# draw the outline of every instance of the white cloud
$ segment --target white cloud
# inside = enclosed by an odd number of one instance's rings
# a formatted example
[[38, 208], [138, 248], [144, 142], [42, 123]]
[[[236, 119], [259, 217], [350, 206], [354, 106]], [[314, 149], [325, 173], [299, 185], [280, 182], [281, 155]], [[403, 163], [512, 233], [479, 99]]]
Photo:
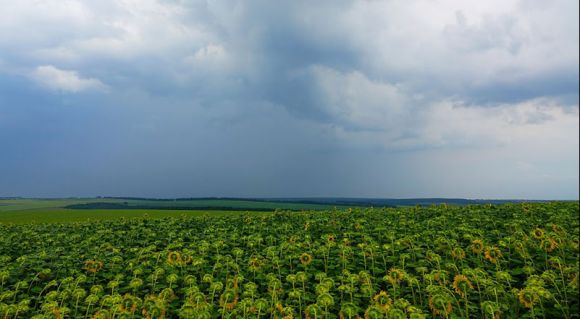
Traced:
[[428, 149], [436, 148], [441, 149], [479, 148], [488, 150], [509, 147], [525, 152], [535, 150], [538, 145], [553, 150], [554, 154], [563, 152], [579, 142], [577, 133], [579, 125], [578, 105], [564, 105], [556, 98], [545, 97], [510, 103], [504, 103], [493, 106], [467, 103], [457, 98], [428, 99], [407, 89], [401, 84], [373, 81], [360, 72], [342, 73], [329, 68], [315, 67], [310, 70], [315, 76], [322, 103], [321, 107], [326, 113], [331, 131], [347, 144], [357, 147], [367, 147], [391, 150]]
[[[27, 68], [37, 65], [59, 64], [82, 72], [86, 68], [107, 66], [111, 63], [124, 63], [123, 67], [108, 71], [111, 78], [128, 78], [136, 74], [126, 74], [136, 69], [139, 76], [164, 72], [174, 79], [197, 79], [182, 74], [199, 72], [199, 68], [191, 68], [191, 63], [211, 65], [205, 76], [222, 77], [224, 72], [238, 71], [237, 78], [262, 78], [254, 73], [269, 72], [271, 54], [269, 41], [276, 41], [275, 46], [288, 40], [288, 50], [295, 50], [293, 41], [314, 51], [326, 49], [329, 56], [314, 63], [324, 63], [345, 52], [355, 53], [357, 61], [347, 66], [369, 77], [392, 78], [399, 83], [449, 95], [455, 92], [482, 89], [502, 83], [513, 85], [559, 72], [578, 68], [578, 51], [577, 4], [573, 1], [555, 1], [547, 4], [540, 1], [488, 1], [476, 4], [458, 0], [401, 2], [393, 1], [367, 1], [316, 3], [296, 1], [268, 6], [259, 0], [233, 4], [219, 0], [211, 1], [106, 0], [95, 2], [77, 0], [13, 1], [0, 0], [5, 16], [0, 21], [0, 50], [10, 64]], [[313, 61], [301, 56], [304, 50], [298, 47], [294, 58], [303, 64], [301, 68], [312, 67]]]
[[486, 1], [479, 4], [472, 2], [450, 0], [446, 1], [418, 1], [408, 2], [386, 1], [359, 1], [350, 11], [345, 11], [339, 21], [347, 21], [334, 29], [342, 33], [345, 43], [356, 47], [364, 58], [364, 73], [376, 75], [392, 75], [412, 84], [420, 83], [427, 88], [435, 83], [437, 88], [447, 93], [482, 86], [508, 82], [523, 83], [531, 78], [544, 76], [553, 72], [578, 68], [578, 1]]
[[107, 86], [97, 79], [93, 78], [84, 78], [78, 75], [77, 71], [63, 70], [59, 69], [51, 65], [46, 65], [42, 66], [38, 66], [30, 76], [36, 81], [42, 85], [52, 90], [68, 92], [78, 92], [90, 90], [106, 90]]
[[393, 132], [400, 128], [400, 117], [407, 117], [411, 107], [410, 102], [412, 98], [408, 97], [403, 88], [395, 84], [377, 82], [369, 79], [362, 73], [357, 71], [342, 73], [326, 67], [316, 66], [310, 69], [323, 97], [323, 103], [320, 107], [339, 125], [358, 130], [377, 130]]
[[554, 100], [541, 98], [512, 104], [504, 104], [493, 107], [472, 105], [466, 105], [459, 101], [447, 100], [432, 104], [424, 118], [424, 126], [419, 128], [420, 135], [426, 144], [441, 147], [478, 147], [484, 149], [510, 147], [519, 148], [524, 146], [531, 151], [542, 145], [545, 150], [560, 147], [564, 149], [578, 143], [577, 131], [579, 123], [577, 106], [558, 105]]
[[146, 57], [164, 58], [170, 61], [179, 60], [174, 58], [188, 54], [211, 41], [198, 19], [192, 19], [190, 15], [192, 7], [201, 7], [204, 1], [193, 1], [185, 5], [171, 1], [144, 0], [140, 1], [126, 0], [105, 0], [96, 2], [79, 0], [32, 0], [10, 1], [0, 0], [3, 14], [0, 22], [0, 55], [23, 57], [18, 63], [52, 64], [55, 60], [61, 62], [71, 62], [80, 67], [93, 63], [99, 63], [104, 59], [126, 61], [132, 59]]

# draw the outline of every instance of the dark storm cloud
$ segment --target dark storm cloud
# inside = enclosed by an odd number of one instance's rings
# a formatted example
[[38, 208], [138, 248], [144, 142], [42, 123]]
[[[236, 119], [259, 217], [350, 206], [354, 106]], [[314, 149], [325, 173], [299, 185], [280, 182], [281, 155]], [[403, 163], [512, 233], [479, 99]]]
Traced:
[[123, 195], [163, 197], [188, 196], [354, 196], [399, 197], [428, 196], [575, 198], [578, 192], [578, 3], [558, 1], [549, 4], [532, 1], [487, 2], [468, 6], [463, 2], [323, 1], [125, 1], [97, 2], [24, 1], [4, 3], [5, 15], [0, 24], [0, 195], [46, 196]]
[[534, 98], [550, 96], [562, 100], [563, 103], [571, 105], [578, 105], [579, 94], [578, 96], [579, 76], [578, 70], [568, 70], [551, 74], [546, 74], [542, 76], [524, 80], [523, 83], [514, 82], [490, 84], [480, 87], [475, 87], [468, 91], [470, 100], [475, 103], [511, 103], [529, 100]]

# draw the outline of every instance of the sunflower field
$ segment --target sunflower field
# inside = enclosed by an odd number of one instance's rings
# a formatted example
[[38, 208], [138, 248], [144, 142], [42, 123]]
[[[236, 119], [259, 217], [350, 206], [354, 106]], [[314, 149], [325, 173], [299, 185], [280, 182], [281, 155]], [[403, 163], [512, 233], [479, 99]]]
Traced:
[[553, 202], [471, 206], [442, 206], [398, 208], [368, 208], [307, 212], [277, 212], [261, 216], [240, 214], [235, 216], [163, 218], [159, 219], [141, 218], [105, 221], [11, 225], [0, 225], [0, 318], [156, 318], [414, 318], [579, 318], [579, 202]]

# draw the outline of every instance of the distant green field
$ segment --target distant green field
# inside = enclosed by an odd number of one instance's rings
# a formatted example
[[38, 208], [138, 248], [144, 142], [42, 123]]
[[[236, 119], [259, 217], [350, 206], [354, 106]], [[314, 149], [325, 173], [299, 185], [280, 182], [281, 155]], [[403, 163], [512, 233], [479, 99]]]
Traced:
[[275, 202], [265, 201], [239, 200], [225, 199], [200, 199], [198, 200], [188, 200], [166, 201], [140, 200], [135, 200], [121, 201], [123, 202], [127, 202], [129, 206], [133, 205], [137, 206], [144, 205], [153, 205], [159, 207], [230, 207], [240, 209], [271, 209], [300, 210], [319, 210], [328, 209], [334, 207], [333, 205], [301, 203]]
[[[90, 198], [88, 199], [0, 199], [0, 223], [27, 223], [50, 222], [68, 222], [94, 220], [106, 220], [123, 218], [146, 217], [152, 218], [207, 215], [212, 216], [237, 215], [249, 213], [253, 215], [262, 214], [268, 214], [268, 210], [272, 211], [276, 209], [289, 210], [316, 210], [331, 209], [333, 205], [325, 205], [302, 203], [268, 202], [264, 201], [213, 199], [165, 201], [151, 200], [129, 199]], [[81, 209], [73, 209], [65, 208], [71, 205], [80, 205]], [[107, 209], [97, 207], [100, 205], [111, 205]]]
[[37, 209], [44, 209], [61, 208], [68, 205], [81, 204], [90, 202], [113, 203], [120, 203], [124, 201], [113, 199], [0, 199], [0, 214], [9, 211], [17, 211]]
[[253, 215], [270, 214], [270, 212], [218, 211], [177, 210], [145, 210], [135, 209], [117, 210], [113, 209], [109, 210], [80, 210], [58, 209], [31, 209], [31, 210], [0, 212], [0, 223], [8, 223], [21, 224], [26, 223], [63, 222], [67, 222], [107, 220], [112, 220], [126, 218], [153, 218], [190, 216], [221, 216], [246, 214]]

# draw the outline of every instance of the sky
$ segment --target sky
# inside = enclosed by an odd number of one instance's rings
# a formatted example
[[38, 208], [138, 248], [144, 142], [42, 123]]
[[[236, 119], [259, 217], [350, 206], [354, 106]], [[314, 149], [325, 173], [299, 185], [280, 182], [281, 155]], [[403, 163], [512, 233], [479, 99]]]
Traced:
[[491, 1], [431, 0], [401, 1], [355, 0], [242, 0], [0, 0], [0, 196], [52, 197], [87, 196], [194, 197], [365, 197], [384, 198], [447, 197], [513, 199], [579, 199], [579, 2], [574, 0], [495, 0]]

